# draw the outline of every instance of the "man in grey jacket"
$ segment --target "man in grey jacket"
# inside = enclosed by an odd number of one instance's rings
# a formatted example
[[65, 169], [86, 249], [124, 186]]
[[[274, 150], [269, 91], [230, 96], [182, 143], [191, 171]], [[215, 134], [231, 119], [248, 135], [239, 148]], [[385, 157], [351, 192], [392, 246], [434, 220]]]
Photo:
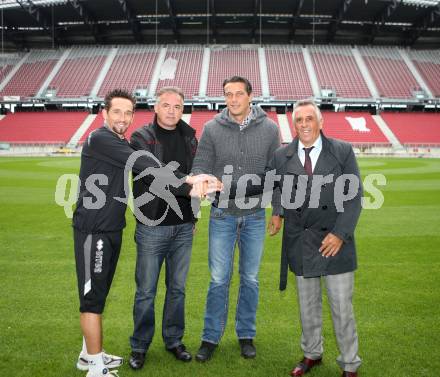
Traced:
[[[258, 273], [263, 251], [263, 246], [265, 235], [265, 210], [260, 195], [241, 202], [227, 199], [221, 197], [212, 204], [209, 227], [209, 266], [211, 277], [207, 298], [201, 346], [196, 356], [197, 361], [206, 361], [210, 359], [222, 336], [226, 325], [228, 312], [229, 290], [233, 267], [235, 246], [237, 242], [240, 254], [239, 269], [240, 283], [236, 313], [236, 331], [239, 341], [242, 356], [246, 358], [255, 358], [256, 351], [253, 341], [256, 334], [256, 314], [259, 290]], [[227, 107], [212, 120], [205, 125], [193, 164], [192, 173], [197, 174], [205, 173], [212, 174], [219, 179], [228, 179], [237, 180], [245, 174], [262, 174], [280, 143], [278, 127], [261, 108], [251, 105], [252, 95], [252, 87], [249, 81], [243, 77], [235, 76], [224, 81], [223, 86]], [[281, 226], [280, 208], [279, 200], [274, 200], [272, 218], [269, 224], [271, 234], [277, 233]]]

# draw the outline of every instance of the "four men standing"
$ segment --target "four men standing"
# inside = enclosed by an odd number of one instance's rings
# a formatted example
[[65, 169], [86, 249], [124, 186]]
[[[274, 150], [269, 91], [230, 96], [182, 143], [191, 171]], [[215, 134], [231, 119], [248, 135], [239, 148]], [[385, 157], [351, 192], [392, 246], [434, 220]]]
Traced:
[[[352, 306], [353, 281], [356, 258], [353, 233], [360, 213], [360, 177], [353, 151], [349, 144], [325, 137], [321, 130], [323, 122], [319, 108], [311, 101], [299, 101], [294, 108], [294, 124], [297, 136], [286, 148], [279, 148], [280, 140], [277, 125], [257, 106], [252, 106], [252, 86], [246, 78], [235, 76], [222, 83], [227, 107], [205, 126], [198, 147], [194, 129], [181, 120], [184, 98], [180, 88], [165, 87], [158, 92], [153, 123], [134, 132], [131, 139], [132, 149], [147, 152], [142, 160], [145, 166], [177, 164], [179, 171], [175, 175], [187, 183], [167, 186], [176, 205], [172, 206], [155, 183], [156, 176], [141, 174], [139, 162], [134, 170], [133, 186], [135, 209], [139, 203], [135, 237], [137, 247], [135, 303], [133, 308], [134, 330], [129, 342], [132, 350], [129, 365], [135, 370], [143, 367], [147, 351], [154, 335], [155, 321], [154, 305], [161, 266], [166, 261], [166, 296], [163, 310], [162, 335], [166, 349], [180, 361], [190, 361], [192, 357], [182, 342], [185, 327], [184, 312], [186, 278], [189, 267], [195, 219], [192, 212], [190, 195], [205, 195], [207, 179], [219, 188], [219, 181], [237, 181], [246, 174], [263, 175], [269, 166], [281, 177], [272, 196], [272, 216], [268, 226], [271, 236], [279, 231], [285, 216], [282, 252], [282, 273], [281, 289], [285, 288], [287, 264], [296, 276], [302, 328], [301, 346], [305, 356], [291, 372], [291, 376], [301, 376], [322, 361], [321, 298], [320, 278], [325, 280], [336, 336], [341, 354], [337, 359], [345, 377], [355, 377], [361, 361], [357, 353], [357, 336]], [[236, 332], [243, 358], [255, 358], [256, 315], [259, 291], [258, 274], [263, 251], [266, 224], [262, 190], [251, 191], [253, 196], [239, 204], [222, 191], [213, 203], [210, 211], [208, 260], [211, 277], [207, 297], [201, 345], [195, 359], [202, 362], [211, 358], [222, 337], [228, 316], [229, 288], [233, 270], [235, 246], [238, 245], [240, 283], [236, 313]], [[95, 320], [95, 314], [81, 314], [81, 322], [86, 341], [82, 354], [88, 369], [95, 371], [86, 350], [99, 353], [99, 368], [118, 366], [123, 359], [102, 353], [102, 342], [96, 328], [100, 328], [100, 316], [116, 265], [120, 247], [120, 234], [117, 243], [109, 239], [111, 245], [117, 244], [106, 284], [102, 290], [104, 300], [98, 310], [84, 309], [97, 314], [99, 321]], [[75, 240], [80, 300], [83, 309], [85, 300], [81, 296], [82, 288], [87, 289], [87, 272], [79, 273], [88, 256], [85, 249], [95, 242], [88, 234], [90, 230], [78, 226], [82, 211], [80, 205], [76, 212], [76, 227]], [[354, 190], [350, 180], [340, 195], [350, 196], [341, 210], [337, 208], [335, 195], [339, 195], [335, 180], [345, 175], [359, 180]], [[104, 116], [114, 133], [130, 124], [131, 120], [113, 123], [106, 106]], [[305, 187], [305, 200], [302, 205], [293, 209], [285, 204], [295, 200], [300, 187]], [[283, 182], [291, 175], [296, 183], [286, 197]], [[317, 205], [311, 203], [318, 180], [322, 192]], [[301, 177], [308, 177], [305, 186], [300, 185]], [[183, 178], [191, 171], [196, 177]], [[280, 192], [283, 192], [283, 209], [280, 202]], [[86, 376], [100, 376], [105, 374], [92, 373]], [[128, 116], [128, 110], [116, 110]], [[84, 159], [89, 148], [85, 145]], [[90, 337], [89, 331], [97, 333]]]

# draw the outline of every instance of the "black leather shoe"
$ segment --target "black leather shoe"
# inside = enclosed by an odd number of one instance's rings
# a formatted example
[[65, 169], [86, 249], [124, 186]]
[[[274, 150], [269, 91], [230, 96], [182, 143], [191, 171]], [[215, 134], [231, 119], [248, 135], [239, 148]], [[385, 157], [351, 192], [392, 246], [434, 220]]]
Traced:
[[173, 348], [167, 348], [167, 352], [168, 351], [173, 354], [176, 358], [176, 359], [181, 361], [188, 362], [192, 360], [192, 358], [191, 354], [187, 351], [185, 345], [183, 344], [181, 344]]
[[318, 365], [322, 363], [322, 358], [316, 359], [311, 359], [304, 357], [289, 374], [293, 377], [300, 376], [302, 376], [307, 373], [313, 368]]
[[202, 341], [201, 345], [196, 355], [196, 360], [200, 362], [204, 362], [210, 360], [217, 346], [217, 344], [212, 343], [204, 341]]
[[135, 352], [137, 351], [132, 351], [128, 362], [131, 368], [135, 370], [138, 370], [142, 368], [145, 362], [146, 354], [147, 353]]
[[255, 358], [256, 356], [256, 349], [253, 343], [253, 339], [239, 339], [239, 342], [241, 350], [241, 356], [248, 359]]

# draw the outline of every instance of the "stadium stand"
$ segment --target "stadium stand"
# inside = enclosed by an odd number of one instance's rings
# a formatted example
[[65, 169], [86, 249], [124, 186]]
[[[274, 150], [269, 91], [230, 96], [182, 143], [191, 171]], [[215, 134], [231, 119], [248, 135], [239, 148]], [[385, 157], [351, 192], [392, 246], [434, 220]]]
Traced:
[[280, 141], [283, 143], [289, 143], [292, 139], [292, 135], [290, 127], [287, 118], [286, 114], [278, 114], [274, 111], [266, 111], [267, 114], [269, 118], [273, 120], [277, 125], [279, 129]]
[[24, 112], [20, 113], [10, 113], [0, 121], [0, 141], [15, 144], [27, 144], [31, 143], [52, 144], [64, 144], [68, 142], [76, 130], [82, 123], [88, 114], [85, 112]]
[[419, 144], [440, 146], [440, 115], [431, 113], [421, 113], [417, 114], [413, 113], [382, 113], [381, 116], [395, 135], [403, 145], [415, 145]]
[[293, 99], [299, 99], [313, 96], [312, 88], [308, 76], [302, 52], [301, 47], [297, 46], [283, 46], [266, 46], [265, 51], [270, 93], [271, 95], [280, 100]]
[[402, 99], [409, 98], [413, 98], [413, 90], [420, 90], [419, 85], [400, 55], [396, 48], [384, 47], [359, 47], [360, 52], [378, 89], [380, 97]]
[[100, 47], [92, 48], [74, 48], [70, 53], [49, 85], [48, 89], [56, 90], [56, 97], [70, 98], [85, 97], [89, 95], [96, 79], [103, 66], [109, 50], [108, 48]]
[[430, 89], [434, 97], [440, 97], [440, 51], [436, 50], [408, 50], [411, 59], [419, 72]]
[[22, 57], [20, 54], [2, 54], [0, 57], [0, 83], [2, 82], [13, 68], [19, 62]]
[[337, 97], [348, 98], [369, 98], [371, 95], [359, 69], [349, 46], [313, 46], [309, 47], [311, 54], [320, 89], [328, 89], [333, 91]]
[[[204, 53], [204, 48], [198, 45], [161, 47], [140, 45], [113, 47], [76, 47], [71, 50], [33, 50], [10, 80], [4, 83], [0, 96], [20, 96], [24, 100], [44, 94], [42, 85], [55, 92], [56, 98], [83, 99], [91, 94], [101, 98], [111, 89], [121, 87], [133, 92], [142, 90], [144, 98], [166, 85], [175, 85], [182, 88], [188, 101], [198, 96]], [[305, 47], [290, 45], [265, 46], [263, 55], [266, 61], [268, 82], [268, 93], [275, 100], [290, 101], [313, 96], [313, 90], [304, 58], [305, 50], [311, 59], [319, 88], [333, 90], [337, 98], [360, 99], [371, 100], [371, 94], [350, 47], [318, 45]], [[382, 99], [414, 100], [414, 91], [419, 91], [421, 86], [412, 72], [424, 81], [435, 97], [440, 97], [440, 50], [401, 50], [389, 47], [358, 47], [358, 51], [368, 70]], [[254, 45], [238, 46], [211, 45], [206, 93], [207, 98], [216, 99], [223, 97], [222, 83], [225, 78], [237, 74], [249, 78], [253, 85], [255, 98], [263, 94], [258, 47]], [[10, 57], [6, 55], [0, 59], [0, 79], [4, 79], [23, 56], [15, 54]], [[164, 56], [161, 66], [157, 67], [159, 55]], [[114, 51], [115, 56], [110, 54], [110, 50]], [[153, 76], [156, 68], [158, 74]]]
[[5, 62], [2, 62], [0, 68], [0, 83], [5, 78], [12, 69], [13, 68], [13, 64], [9, 64]]
[[[137, 93], [141, 90], [150, 102], [150, 95], [164, 86], [174, 85], [182, 88], [188, 101], [204, 108], [216, 109], [215, 102], [223, 103], [222, 83], [225, 78], [238, 74], [249, 78], [254, 88], [254, 97], [265, 97], [256, 101], [271, 106], [267, 114], [279, 125], [282, 142], [290, 142], [295, 135], [290, 114], [276, 114], [272, 106], [285, 106], [282, 102], [312, 97], [317, 88], [334, 90], [337, 98], [368, 102], [370, 107], [378, 103], [382, 116], [373, 117], [367, 112], [359, 113], [347, 112], [325, 113], [325, 134], [351, 142], [361, 148], [389, 148], [388, 153], [401, 151], [409, 145], [421, 144], [438, 145], [439, 114], [391, 114], [384, 112], [380, 101], [372, 100], [370, 90], [372, 86], [364, 81], [366, 68], [385, 104], [389, 98], [391, 103], [414, 105], [414, 91], [421, 87], [440, 98], [440, 50], [400, 50], [390, 47], [313, 46], [273, 45], [259, 49], [257, 45], [230, 46], [226, 45], [212, 45], [209, 52], [201, 45], [175, 46], [158, 46], [132, 45], [115, 47], [78, 47], [56, 50], [34, 50], [24, 54], [3, 54], [0, 58], [0, 96], [18, 96], [22, 102], [41, 101], [46, 89], [55, 90], [59, 109], [63, 99], [84, 101], [85, 96], [98, 95], [93, 101], [101, 100], [108, 91], [117, 87], [122, 87]], [[83, 122], [87, 114], [83, 112], [70, 113], [48, 112], [10, 114], [1, 122], [0, 141], [14, 145], [21, 143], [59, 144], [68, 143], [68, 148], [75, 148], [76, 143], [81, 144], [92, 130], [102, 125], [102, 116], [89, 117], [87, 122]], [[205, 123], [215, 116], [216, 111], [194, 110], [187, 115], [199, 139]], [[127, 133], [128, 138], [134, 129], [152, 120], [154, 112], [137, 110], [134, 123]], [[200, 103], [199, 90], [206, 78], [206, 103]], [[267, 85], [261, 86], [265, 76], [264, 62], [267, 68]], [[419, 132], [414, 124], [423, 125], [425, 133]], [[306, 69], [306, 61], [314, 65], [311, 70]], [[317, 78], [308, 76], [315, 73]]]
[[148, 90], [150, 83], [152, 74], [158, 55], [159, 48], [147, 46], [125, 46], [119, 48], [116, 56], [110, 68], [98, 93], [98, 97], [104, 97], [107, 92], [114, 88], [124, 88], [130, 91], [134, 91], [139, 88]]
[[191, 113], [190, 123], [191, 127], [193, 127], [196, 131], [196, 135], [197, 139], [200, 139], [201, 134], [202, 134], [205, 123], [212, 119], [217, 113], [218, 112], [212, 111], [195, 111]]
[[31, 97], [35, 96], [46, 78], [52, 70], [63, 52], [60, 50], [34, 50], [27, 58], [23, 65], [18, 70], [0, 93], [0, 96], [10, 96]]
[[223, 91], [222, 84], [225, 78], [235, 75], [247, 77], [252, 84], [254, 97], [259, 97], [262, 93], [258, 55], [258, 51], [256, 47], [245, 48], [232, 46], [226, 48], [220, 47], [211, 47], [211, 54], [208, 80], [207, 95], [211, 97], [223, 97]]
[[104, 121], [102, 115], [101, 111], [96, 117], [89, 127], [84, 133], [80, 139], [78, 144], [82, 144], [87, 138], [90, 133], [91, 132], [96, 129], [102, 126]]
[[158, 82], [157, 91], [164, 86], [179, 86], [183, 91], [186, 99], [198, 96], [203, 56], [203, 48], [200, 46], [193, 46], [187, 47], [174, 46], [172, 47], [168, 47], [164, 62], [167, 62], [167, 69], [162, 71]]
[[370, 114], [365, 112], [341, 112], [337, 113], [333, 112], [323, 112], [324, 122], [323, 129], [326, 135], [343, 140], [347, 141], [355, 145], [358, 144], [389, 144], [389, 141], [376, 124]]

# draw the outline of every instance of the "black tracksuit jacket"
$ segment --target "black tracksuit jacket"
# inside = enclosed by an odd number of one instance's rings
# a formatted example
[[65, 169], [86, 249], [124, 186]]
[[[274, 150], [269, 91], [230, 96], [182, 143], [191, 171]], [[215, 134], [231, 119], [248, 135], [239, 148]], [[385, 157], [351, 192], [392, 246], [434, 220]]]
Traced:
[[[121, 231], [126, 226], [125, 213], [127, 204], [114, 198], [127, 198], [126, 188], [128, 184], [124, 169], [128, 159], [134, 151], [126, 140], [121, 138], [104, 125], [90, 134], [82, 149], [81, 160], [79, 194], [73, 217], [73, 228], [86, 233], [100, 233]], [[134, 162], [133, 171], [138, 174], [148, 167], [158, 167], [157, 161], [147, 156], [142, 156]], [[89, 201], [96, 204], [100, 203], [99, 208], [91, 208]], [[179, 178], [186, 176], [179, 172], [174, 173]], [[103, 178], [99, 179], [93, 174], [101, 174]]]

